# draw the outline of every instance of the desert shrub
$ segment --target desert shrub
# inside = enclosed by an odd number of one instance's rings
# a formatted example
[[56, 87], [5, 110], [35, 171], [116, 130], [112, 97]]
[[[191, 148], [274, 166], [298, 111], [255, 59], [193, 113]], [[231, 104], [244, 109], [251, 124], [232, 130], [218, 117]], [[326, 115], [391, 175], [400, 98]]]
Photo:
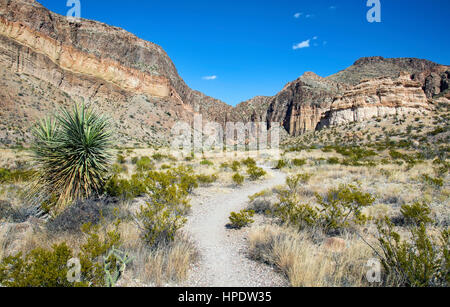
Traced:
[[233, 161], [232, 165], [231, 167], [233, 172], [238, 172], [241, 166], [241, 163], [238, 161]]
[[371, 157], [377, 156], [377, 153], [372, 150], [367, 149], [360, 147], [354, 146], [356, 147], [343, 147], [337, 146], [335, 149], [337, 153], [338, 153], [346, 157], [352, 161], [357, 162], [361, 160], [364, 160]]
[[199, 174], [201, 175], [197, 175], [197, 179], [200, 184], [211, 184], [217, 181], [217, 176], [213, 174], [214, 175], [207, 175]]
[[138, 172], [142, 172], [149, 171], [155, 168], [152, 160], [148, 157], [144, 156], [137, 160], [136, 164], [136, 168]]
[[111, 170], [112, 173], [115, 174], [127, 173], [128, 171], [127, 165], [121, 164], [116, 163], [112, 165]]
[[442, 178], [436, 177], [438, 178], [434, 178], [426, 174], [422, 175], [422, 180], [427, 184], [436, 188], [440, 188], [443, 187], [444, 183], [444, 179]]
[[250, 157], [242, 161], [242, 164], [246, 166], [247, 167], [252, 167], [256, 166], [256, 162], [252, 157], [251, 159]]
[[81, 286], [86, 284], [73, 284], [68, 281], [66, 276], [68, 271], [67, 265], [68, 261], [72, 258], [73, 252], [65, 243], [53, 246], [51, 251], [40, 248], [34, 249], [24, 257], [22, 253], [12, 256], [4, 258], [0, 264], [0, 285], [7, 287], [62, 287]]
[[147, 192], [147, 188], [144, 183], [140, 176], [135, 174], [130, 180], [120, 178], [116, 175], [112, 176], [105, 184], [105, 191], [107, 195], [113, 197], [118, 197], [127, 200], [133, 199], [139, 196], [143, 195]]
[[424, 203], [417, 202], [411, 205], [405, 204], [401, 206], [401, 213], [404, 218], [406, 223], [414, 225], [427, 224], [433, 221], [431, 217], [430, 218], [431, 213], [431, 209], [428, 204]]
[[32, 148], [34, 159], [38, 167], [39, 176], [38, 180], [39, 184], [38, 189], [49, 195], [57, 195], [57, 210], [77, 199], [83, 199], [101, 191], [106, 180], [111, 162], [112, 133], [109, 129], [109, 120], [83, 105], [76, 105], [70, 110], [62, 110], [52, 118], [41, 120], [33, 130], [33, 134], [35, 138]]
[[229, 168], [230, 168], [230, 164], [226, 162], [224, 162], [220, 164], [220, 168], [226, 170]]
[[145, 179], [145, 184], [147, 188], [147, 194], [151, 199], [152, 202], [168, 206], [170, 208], [176, 210], [181, 213], [186, 213], [190, 207], [188, 197], [189, 193], [198, 185], [196, 177], [192, 175], [193, 172], [191, 168], [180, 166], [180, 167], [163, 172], [149, 172]]
[[306, 159], [293, 159], [292, 162], [294, 166], [299, 167], [306, 165], [307, 162]]
[[389, 154], [393, 160], [402, 160], [407, 163], [413, 165], [417, 163], [416, 159], [415, 159], [407, 154], [404, 154], [399, 152], [395, 150], [390, 150]]
[[267, 174], [263, 169], [258, 167], [254, 165], [252, 165], [247, 168], [247, 173], [249, 176], [250, 180], [255, 181], [259, 179]]
[[133, 165], [136, 165], [139, 160], [139, 158], [137, 157], [132, 157], [131, 162]]
[[242, 210], [238, 213], [234, 212], [231, 213], [229, 218], [231, 227], [236, 229], [240, 229], [254, 223], [254, 219], [250, 219], [254, 216], [255, 212], [252, 210]]
[[164, 204], [156, 202], [151, 203], [147, 202], [145, 206], [142, 206], [140, 211], [137, 216], [142, 233], [143, 238], [149, 246], [154, 247], [173, 241], [175, 237], [176, 232], [186, 223], [186, 219], [176, 210]]
[[243, 184], [245, 180], [244, 176], [240, 175], [239, 173], [235, 173], [232, 177], [233, 182], [237, 185], [239, 186]]
[[0, 168], [0, 184], [8, 183], [23, 182], [27, 182], [31, 180], [37, 175], [35, 171], [31, 170], [17, 169], [12, 170], [4, 168]]
[[97, 224], [87, 223], [82, 226], [82, 231], [85, 236], [85, 243], [81, 245], [81, 251], [78, 256], [81, 266], [81, 272], [84, 281], [89, 282], [89, 286], [105, 286], [106, 280], [105, 278], [104, 263], [103, 259], [113, 247], [119, 247], [122, 243], [119, 227], [121, 222], [119, 219], [112, 223], [112, 228], [107, 228], [102, 218], [102, 223]]
[[359, 188], [353, 185], [342, 185], [335, 189], [330, 189], [327, 194], [326, 198], [316, 194], [317, 201], [321, 208], [320, 211], [320, 223], [326, 232], [335, 232], [349, 227], [353, 224], [365, 224], [368, 219], [362, 212], [365, 207], [372, 206], [376, 199], [370, 195], [372, 194], [362, 192]]
[[152, 155], [152, 159], [156, 161], [161, 161], [166, 158], [167, 158], [167, 156], [160, 153], [156, 153]]
[[340, 163], [339, 159], [335, 157], [332, 157], [330, 158], [326, 161], [330, 164], [335, 165]]
[[276, 164], [275, 169], [279, 169], [278, 170], [285, 168], [287, 165], [287, 164], [286, 160], [285, 160], [281, 159], [283, 160], [278, 160], [277, 165]]
[[0, 264], [0, 285], [7, 287], [88, 287], [86, 286], [99, 287], [105, 285], [105, 275], [102, 258], [114, 246], [120, 245], [120, 235], [117, 228], [121, 221], [115, 221], [113, 230], [107, 231], [101, 236], [99, 235], [100, 231], [100, 225], [92, 226], [92, 224], [85, 224], [82, 229], [86, 236], [85, 243], [81, 245], [81, 251], [77, 256], [80, 261], [81, 268], [80, 281], [72, 283], [68, 281], [67, 276], [69, 270], [68, 261], [73, 257], [74, 253], [72, 249], [64, 242], [58, 245], [54, 245], [51, 250], [40, 248], [34, 249], [26, 255], [19, 253], [16, 255], [7, 257], [2, 260]]
[[297, 199], [293, 197], [282, 196], [280, 199], [280, 202], [275, 205], [274, 213], [276, 217], [280, 219], [282, 223], [290, 225], [303, 229], [304, 227], [317, 225], [319, 221], [319, 212], [308, 204], [303, 204], [299, 203]]
[[179, 167], [178, 170], [180, 178], [180, 186], [182, 190], [187, 192], [189, 195], [196, 188], [198, 188], [198, 178], [193, 174], [191, 173], [193, 172], [191, 168]]
[[298, 189], [302, 179], [298, 176], [292, 176], [287, 179], [288, 188], [279, 192], [279, 202], [276, 204], [272, 214], [283, 222], [301, 229], [307, 227], [318, 227], [330, 234], [338, 233], [357, 224], [365, 224], [368, 219], [362, 212], [362, 209], [373, 204], [375, 200], [370, 194], [361, 192], [356, 186], [350, 185], [346, 186], [342, 185], [335, 189], [330, 189], [325, 199], [316, 193], [318, 206], [312, 206], [308, 204], [301, 203], [298, 194]]
[[449, 232], [447, 229], [441, 232], [440, 243], [437, 243], [429, 234], [424, 223], [416, 227], [409, 228], [411, 239], [408, 241], [402, 240], [400, 235], [396, 231], [387, 217], [383, 222], [378, 222], [378, 227], [379, 235], [378, 240], [381, 253], [377, 252], [381, 259], [382, 264], [386, 274], [385, 281], [388, 284], [395, 284], [399, 286], [418, 287], [431, 287], [436, 286], [443, 287], [447, 287], [450, 279], [449, 248]]
[[208, 160], [205, 159], [201, 161], [200, 164], [206, 166], [213, 166], [214, 164], [214, 163]]

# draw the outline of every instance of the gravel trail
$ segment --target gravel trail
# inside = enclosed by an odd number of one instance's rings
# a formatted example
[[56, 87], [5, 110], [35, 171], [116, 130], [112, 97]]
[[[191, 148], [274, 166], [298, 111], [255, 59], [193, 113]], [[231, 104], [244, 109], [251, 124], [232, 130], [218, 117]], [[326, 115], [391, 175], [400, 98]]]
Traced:
[[265, 189], [285, 184], [286, 174], [263, 167], [269, 174], [271, 178], [265, 181], [248, 184], [239, 189], [231, 189], [226, 193], [214, 192], [197, 197], [193, 203], [192, 212], [184, 229], [186, 233], [190, 235], [199, 249], [200, 259], [189, 273], [189, 278], [183, 286], [202, 287], [245, 287], [286, 286], [285, 279], [268, 266], [249, 259], [246, 255], [246, 237], [247, 229], [239, 230], [226, 229], [230, 212], [245, 209], [248, 203], [248, 197]]

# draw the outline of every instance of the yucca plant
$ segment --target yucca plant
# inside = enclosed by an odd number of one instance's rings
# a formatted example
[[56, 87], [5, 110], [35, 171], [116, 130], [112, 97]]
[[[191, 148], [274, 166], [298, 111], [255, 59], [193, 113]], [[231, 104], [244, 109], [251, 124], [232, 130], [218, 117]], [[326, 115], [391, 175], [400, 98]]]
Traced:
[[32, 149], [39, 172], [38, 185], [40, 191], [46, 193], [58, 210], [77, 199], [84, 199], [102, 190], [112, 161], [112, 132], [109, 127], [109, 120], [84, 105], [74, 105], [71, 110], [63, 109], [54, 116], [41, 120], [33, 130], [35, 140]]

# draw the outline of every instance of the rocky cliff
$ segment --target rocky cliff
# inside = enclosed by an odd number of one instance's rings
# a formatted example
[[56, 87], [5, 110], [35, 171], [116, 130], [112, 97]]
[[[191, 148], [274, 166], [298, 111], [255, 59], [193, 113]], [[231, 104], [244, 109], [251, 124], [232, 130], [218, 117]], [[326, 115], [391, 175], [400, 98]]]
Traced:
[[142, 40], [122, 29], [90, 20], [71, 22], [65, 17], [51, 12], [34, 0], [0, 0], [0, 144], [12, 145], [27, 143], [30, 138], [29, 128], [37, 118], [41, 118], [58, 108], [69, 106], [76, 102], [82, 102], [93, 105], [113, 119], [120, 144], [130, 146], [141, 144], [164, 145], [169, 141], [170, 129], [177, 120], [192, 121], [195, 113], [201, 113], [204, 119], [224, 123], [228, 121], [240, 122], [257, 121], [266, 121], [270, 128], [271, 122], [280, 122], [290, 135], [295, 136], [324, 126], [364, 119], [386, 113], [402, 113], [409, 111], [426, 112], [432, 108], [429, 102], [438, 99], [450, 99], [449, 88], [449, 67], [425, 60], [405, 58], [397, 59], [387, 59], [380, 57], [362, 58], [345, 70], [326, 78], [320, 77], [313, 73], [307, 73], [287, 85], [274, 97], [259, 96], [244, 102], [233, 108], [221, 101], [189, 88], [179, 75], [174, 65], [162, 48], [150, 42]]
[[[99, 109], [112, 115], [124, 143], [137, 142], [153, 142], [160, 143], [164, 141], [174, 121], [181, 119], [190, 120], [195, 111], [201, 112], [207, 119], [223, 121], [223, 116], [231, 107], [220, 101], [190, 89], [179, 76], [174, 65], [162, 48], [154, 44], [140, 39], [124, 30], [97, 22], [88, 20], [72, 23], [65, 17], [51, 12], [34, 0], [0, 0], [0, 66], [3, 76], [1, 112], [7, 114], [12, 113], [29, 115], [33, 118], [41, 116], [54, 108], [53, 104], [47, 104], [52, 100], [46, 88], [59, 93], [54, 95], [62, 105], [77, 101], [95, 104]], [[29, 135], [19, 127], [15, 121], [2, 121], [0, 137], [6, 144], [20, 134], [25, 140]], [[33, 103], [38, 100], [39, 110]], [[17, 79], [17, 84], [11, 83], [12, 79]]]
[[307, 72], [298, 79], [286, 85], [283, 90], [271, 99], [269, 105], [267, 113], [267, 121], [270, 127], [270, 122], [280, 122], [290, 135], [295, 136], [299, 135], [307, 131], [314, 130], [320, 121], [322, 116], [329, 108], [335, 96], [347, 87], [346, 86], [322, 78], [311, 72]]
[[270, 99], [267, 115], [268, 126], [272, 122], [281, 122], [290, 135], [295, 136], [331, 125], [337, 125], [354, 121], [359, 121], [388, 114], [426, 113], [433, 108], [431, 100], [441, 97], [448, 98], [449, 67], [425, 60], [410, 58], [387, 59], [380, 57], [367, 57], [360, 59], [347, 69], [326, 78], [322, 78], [312, 73], [307, 73], [295, 81], [290, 83], [278, 94]]
[[342, 125], [352, 122], [362, 122], [369, 119], [389, 115], [406, 116], [426, 113], [430, 111], [434, 108], [426, 96], [423, 90], [420, 82], [412, 80], [410, 74], [403, 74], [398, 78], [381, 78], [362, 81], [361, 83], [351, 88], [335, 98], [331, 105], [329, 110], [324, 115], [318, 127]]

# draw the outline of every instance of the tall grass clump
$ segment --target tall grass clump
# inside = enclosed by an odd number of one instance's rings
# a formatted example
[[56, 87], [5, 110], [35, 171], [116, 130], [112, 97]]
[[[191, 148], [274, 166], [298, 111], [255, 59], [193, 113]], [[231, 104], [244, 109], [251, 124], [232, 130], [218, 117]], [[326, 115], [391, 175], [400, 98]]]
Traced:
[[32, 149], [39, 174], [37, 187], [46, 195], [47, 199], [52, 199], [52, 205], [58, 210], [76, 200], [87, 198], [101, 191], [107, 178], [108, 171], [112, 161], [112, 132], [109, 127], [109, 120], [84, 105], [76, 105], [71, 109], [62, 109], [55, 115], [42, 120], [34, 127], [33, 134], [35, 138]]

